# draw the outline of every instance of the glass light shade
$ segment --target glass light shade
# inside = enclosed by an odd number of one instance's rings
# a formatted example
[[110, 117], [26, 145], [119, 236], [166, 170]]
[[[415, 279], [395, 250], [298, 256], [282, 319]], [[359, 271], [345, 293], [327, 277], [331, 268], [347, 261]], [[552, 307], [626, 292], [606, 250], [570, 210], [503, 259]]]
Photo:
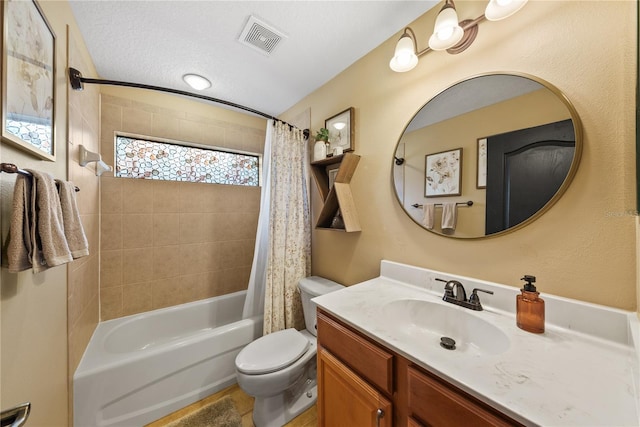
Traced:
[[396, 46], [395, 53], [389, 64], [391, 69], [396, 72], [405, 72], [414, 68], [418, 62], [418, 58], [415, 53], [414, 43], [412, 39], [408, 34], [401, 37]]
[[460, 42], [464, 34], [464, 32], [458, 23], [458, 17], [454, 7], [445, 7], [437, 16], [433, 34], [429, 40], [429, 47], [433, 50], [445, 50], [451, 48]]
[[509, 17], [517, 12], [526, 4], [528, 0], [490, 0], [490, 1], [486, 8], [485, 12], [485, 16], [487, 20], [492, 21], [496, 21], [504, 19]]
[[191, 87], [196, 90], [203, 90], [211, 87], [211, 82], [207, 79], [199, 75], [193, 74], [185, 74], [182, 79]]

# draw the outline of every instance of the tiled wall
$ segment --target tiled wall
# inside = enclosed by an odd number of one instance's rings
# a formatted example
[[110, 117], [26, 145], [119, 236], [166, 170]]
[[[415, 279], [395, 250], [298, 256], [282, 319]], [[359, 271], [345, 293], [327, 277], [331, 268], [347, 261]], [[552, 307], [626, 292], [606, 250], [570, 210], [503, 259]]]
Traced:
[[[84, 145], [89, 151], [99, 152], [99, 87], [87, 85], [82, 92], [69, 90], [68, 119], [69, 123], [68, 172], [69, 178], [81, 191], [76, 195], [81, 220], [88, 240], [90, 256], [79, 259], [68, 265], [67, 308], [68, 359], [69, 390], [72, 390], [74, 373], [99, 320], [99, 179], [95, 174], [95, 167], [91, 165], [84, 167], [79, 166], [79, 145]], [[69, 35], [69, 65], [81, 70], [90, 70], [89, 66], [83, 61], [74, 37]], [[72, 420], [72, 391], [69, 395], [69, 419]]]
[[[252, 261], [259, 210], [260, 188], [239, 186], [115, 178], [109, 172], [101, 177], [101, 262], [100, 285], [101, 319], [106, 320], [246, 289]], [[117, 131], [263, 153], [264, 129], [230, 123], [116, 96], [103, 94], [101, 103], [102, 115], [101, 145], [103, 157], [109, 164], [113, 164], [114, 132]]]

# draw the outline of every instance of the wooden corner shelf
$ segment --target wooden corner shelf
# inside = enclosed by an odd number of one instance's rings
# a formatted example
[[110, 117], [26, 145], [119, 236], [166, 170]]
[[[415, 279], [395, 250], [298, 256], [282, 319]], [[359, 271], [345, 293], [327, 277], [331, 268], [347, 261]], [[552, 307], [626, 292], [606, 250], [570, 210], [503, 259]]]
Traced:
[[[350, 186], [350, 183], [361, 156], [350, 153], [346, 153], [340, 156], [335, 156], [322, 160], [311, 163], [312, 174], [319, 192], [323, 201], [323, 206], [317, 221], [316, 228], [347, 232], [359, 232], [361, 229]], [[333, 186], [329, 189], [329, 175], [328, 170], [333, 169], [332, 166], [338, 164], [339, 165]], [[344, 224], [344, 228], [332, 226], [339, 210]]]

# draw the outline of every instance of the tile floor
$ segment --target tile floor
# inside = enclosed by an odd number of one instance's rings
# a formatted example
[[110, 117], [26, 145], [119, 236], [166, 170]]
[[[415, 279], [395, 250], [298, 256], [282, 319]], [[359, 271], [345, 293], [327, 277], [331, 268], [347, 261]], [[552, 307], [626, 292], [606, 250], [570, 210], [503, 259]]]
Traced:
[[[209, 403], [217, 400], [229, 394], [234, 402], [236, 409], [242, 417], [242, 427], [254, 427], [252, 419], [253, 398], [244, 393], [236, 384], [190, 405], [145, 426], [146, 427], [164, 427], [170, 422], [182, 417]], [[284, 426], [285, 427], [313, 427], [317, 426], [317, 413], [315, 405]]]

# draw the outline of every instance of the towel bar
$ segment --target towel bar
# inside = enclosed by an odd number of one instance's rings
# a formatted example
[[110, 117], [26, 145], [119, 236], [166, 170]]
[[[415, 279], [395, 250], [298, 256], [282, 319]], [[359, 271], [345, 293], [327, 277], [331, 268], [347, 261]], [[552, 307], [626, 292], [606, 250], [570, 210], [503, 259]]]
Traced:
[[[456, 205], [465, 206], [472, 206], [474, 202], [472, 201], [469, 201], [465, 202], [460, 202], [456, 203]], [[420, 208], [424, 205], [415, 203], [416, 204], [410, 205], [415, 208]], [[442, 206], [442, 203], [437, 203], [433, 206], [440, 207]]]
[[23, 426], [27, 419], [29, 415], [31, 407], [31, 402], [26, 402], [10, 409], [0, 412], [0, 422], [3, 427], [19, 427]]
[[[0, 172], [11, 173], [16, 173], [27, 177], [31, 177], [32, 175], [27, 171], [18, 168], [15, 164], [9, 163], [0, 163]], [[75, 191], [79, 193], [80, 190], [76, 185], [75, 187]]]

